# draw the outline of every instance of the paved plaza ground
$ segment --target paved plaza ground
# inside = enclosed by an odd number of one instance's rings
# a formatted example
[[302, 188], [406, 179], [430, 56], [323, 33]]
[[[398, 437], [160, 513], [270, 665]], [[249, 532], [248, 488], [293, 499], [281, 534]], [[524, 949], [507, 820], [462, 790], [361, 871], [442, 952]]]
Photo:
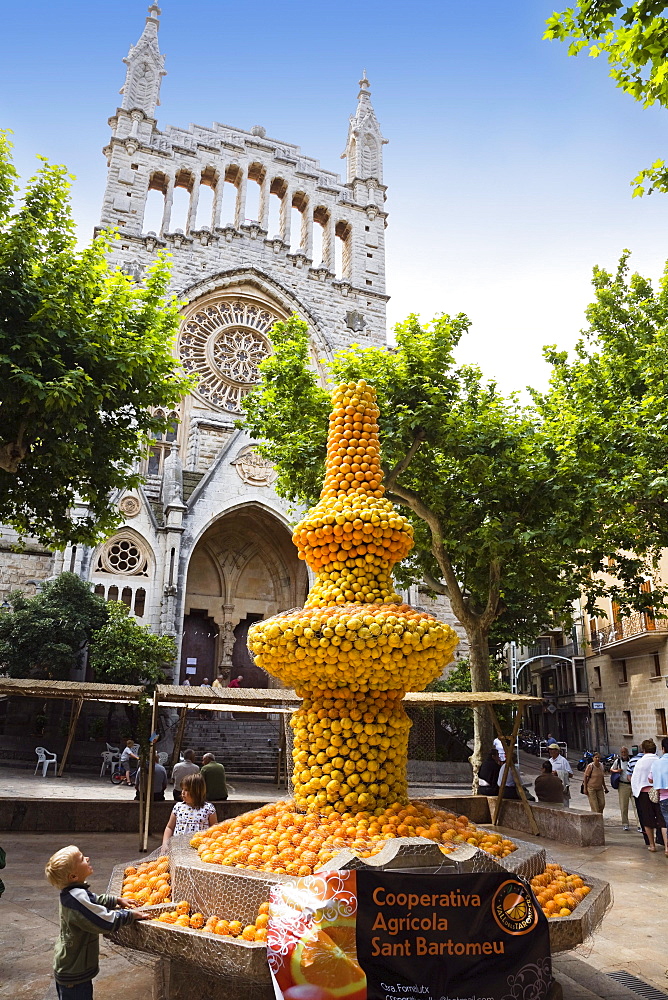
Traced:
[[[563, 845], [522, 834], [521, 839], [545, 846], [552, 860], [611, 882], [614, 903], [594, 939], [574, 953], [592, 969], [602, 973], [625, 970], [668, 993], [668, 954], [665, 943], [668, 860], [662, 853], [650, 854], [634, 825], [629, 833], [621, 830], [616, 792], [609, 793], [605, 816], [606, 846], [583, 848]], [[75, 838], [84, 852], [91, 855], [96, 870], [90, 881], [96, 892], [105, 889], [113, 865], [137, 857], [137, 834], [30, 834], [0, 833], [0, 844], [7, 852], [7, 870], [2, 874], [8, 890], [0, 900], [0, 999], [5, 1000], [50, 1000], [56, 996], [51, 980], [51, 950], [57, 933], [58, 895], [44, 880], [43, 865], [51, 852]], [[35, 777], [23, 768], [0, 768], [0, 797], [35, 795], [63, 797], [63, 806], [71, 798], [132, 797], [132, 790], [113, 787], [109, 780], [68, 774], [61, 779]], [[151, 1000], [153, 974], [150, 965], [131, 961], [108, 943], [103, 941], [101, 967], [95, 990], [97, 1000], [116, 1000], [121, 993], [136, 1000]], [[233, 782], [238, 797], [259, 801], [286, 795], [269, 785]], [[462, 793], [460, 787], [411, 788], [412, 795]], [[592, 994], [575, 983], [565, 994], [567, 1000], [591, 1000]], [[600, 976], [592, 995], [614, 996], [613, 983]], [[577, 774], [572, 808], [585, 810], [589, 807], [580, 793]], [[540, 769], [537, 760], [529, 758], [521, 767], [528, 779]], [[159, 838], [152, 837], [150, 850], [159, 846]]]

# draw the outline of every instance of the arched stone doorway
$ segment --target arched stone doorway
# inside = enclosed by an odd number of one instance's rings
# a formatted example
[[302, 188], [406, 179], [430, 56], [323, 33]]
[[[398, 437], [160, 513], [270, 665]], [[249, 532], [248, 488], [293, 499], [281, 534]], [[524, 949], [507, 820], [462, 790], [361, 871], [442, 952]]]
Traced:
[[[220, 672], [226, 677], [242, 675], [244, 686], [266, 686], [274, 682], [253, 664], [245, 648], [245, 639], [250, 624], [304, 603], [308, 589], [308, 578], [305, 564], [299, 560], [288, 529], [272, 514], [258, 504], [249, 503], [223, 516], [208, 528], [197, 544], [191, 556], [187, 577], [184, 625], [180, 675], [182, 682], [188, 675], [193, 683], [201, 683], [203, 675], [212, 679]], [[199, 664], [200, 654], [192, 648], [191, 636], [198, 637], [204, 620], [212, 625], [209, 631], [216, 637], [208, 647], [200, 641], [200, 646], [208, 658], [207, 665]]]

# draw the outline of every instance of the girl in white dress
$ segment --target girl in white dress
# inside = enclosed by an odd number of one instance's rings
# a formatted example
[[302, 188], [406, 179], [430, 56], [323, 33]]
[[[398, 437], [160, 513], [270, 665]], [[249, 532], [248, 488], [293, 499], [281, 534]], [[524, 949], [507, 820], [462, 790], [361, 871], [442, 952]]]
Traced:
[[183, 777], [181, 784], [182, 801], [175, 804], [164, 832], [162, 847], [163, 851], [167, 848], [168, 842], [173, 835], [192, 834], [203, 831], [217, 822], [217, 816], [215, 808], [212, 803], [206, 801], [206, 783], [200, 773], [194, 773]]

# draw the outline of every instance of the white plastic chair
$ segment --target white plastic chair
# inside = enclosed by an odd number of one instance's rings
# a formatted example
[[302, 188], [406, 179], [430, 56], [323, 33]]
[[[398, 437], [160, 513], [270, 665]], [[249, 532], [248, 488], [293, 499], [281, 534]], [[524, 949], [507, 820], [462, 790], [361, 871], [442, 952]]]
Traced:
[[102, 761], [100, 776], [101, 778], [107, 770], [111, 771], [113, 764], [120, 759], [120, 753], [117, 749], [116, 751], [107, 751], [101, 753]]
[[36, 747], [35, 751], [37, 755], [37, 762], [34, 774], [36, 774], [40, 765], [42, 765], [42, 777], [46, 776], [48, 767], [52, 764], [54, 768], [54, 775], [55, 777], [57, 766], [57, 754], [52, 754], [43, 747]]
[[113, 746], [108, 743], [106, 743], [107, 752], [120, 755], [120, 748], [115, 746]]

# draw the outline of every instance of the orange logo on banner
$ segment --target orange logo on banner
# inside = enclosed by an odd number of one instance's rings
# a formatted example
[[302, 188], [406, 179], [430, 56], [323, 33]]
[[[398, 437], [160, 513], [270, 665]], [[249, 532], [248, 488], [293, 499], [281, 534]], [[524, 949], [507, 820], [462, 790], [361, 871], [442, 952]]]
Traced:
[[538, 915], [530, 890], [524, 883], [516, 879], [512, 879], [504, 882], [496, 891], [492, 900], [492, 913], [497, 924], [506, 932], [513, 935], [520, 935], [528, 933], [536, 926]]

